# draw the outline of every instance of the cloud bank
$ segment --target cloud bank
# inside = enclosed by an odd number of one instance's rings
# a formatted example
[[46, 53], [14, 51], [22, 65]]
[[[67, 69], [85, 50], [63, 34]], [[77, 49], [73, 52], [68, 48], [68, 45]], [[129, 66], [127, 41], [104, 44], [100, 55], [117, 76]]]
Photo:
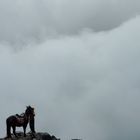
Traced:
[[59, 137], [63, 140], [74, 138], [81, 138], [85, 140], [137, 140], [140, 138], [139, 132], [140, 128], [139, 117], [140, 119], [139, 106], [140, 78], [139, 73], [140, 69], [139, 58], [140, 51], [139, 47], [140, 43], [139, 39], [140, 33], [140, 16], [134, 16], [139, 14], [139, 0], [126, 0], [119, 1], [112, 0], [84, 1], [53, 0], [49, 1], [27, 0], [22, 1], [18, 0], [12, 1], [4, 0], [0, 2], [0, 16], [1, 20], [0, 25], [0, 90], [1, 97], [0, 102], [0, 111], [1, 117], [0, 122], [1, 126], [0, 133], [2, 138], [5, 134], [6, 130], [5, 120], [9, 115], [24, 112], [26, 105], [33, 105], [36, 109], [36, 131], [46, 131]]
[[[133, 139], [136, 140], [140, 138], [139, 132], [140, 126], [139, 120], [140, 116], [139, 109], [140, 104], [139, 101], [140, 93], [139, 95], [140, 88], [139, 83], [140, 79], [139, 74], [140, 69], [139, 60], [139, 51], [140, 53], [139, 45], [140, 27], [139, 29], [140, 17], [136, 17], [123, 25], [111, 31], [95, 33], [91, 31], [83, 31], [81, 34], [73, 36], [67, 36], [54, 39], [50, 39], [40, 44], [34, 45], [34, 47], [30, 46], [30, 44], [23, 50], [16, 52], [7, 46], [1, 45], [0, 50], [0, 64], [1, 68], [0, 73], [0, 87], [1, 98], [0, 105], [1, 118], [0, 122], [2, 127], [1, 128], [5, 128], [5, 119], [8, 115], [24, 111], [25, 106], [29, 104], [34, 105], [36, 109], [36, 129], [39, 131], [47, 131], [56, 135], [63, 139], [74, 138], [80, 138], [88, 140], [92, 139], [99, 140], [113, 140], [111, 139], [129, 140]], [[5, 135], [5, 130], [1, 129], [1, 134]]]
[[140, 4], [139, 0], [80, 0], [50, 0], [16, 0], [12, 1], [6, 0], [0, 0], [0, 20], [1, 18], [0, 27], [0, 41], [4, 43], [10, 43], [11, 45], [15, 45], [19, 46], [22, 45], [26, 45], [31, 42], [35, 42], [37, 43], [42, 41], [47, 39], [45, 38], [50, 38], [62, 35], [71, 35], [79, 33], [82, 29], [89, 28], [97, 32], [105, 30], [110, 30], [118, 26], [127, 20], [128, 20], [135, 16], [140, 14]]

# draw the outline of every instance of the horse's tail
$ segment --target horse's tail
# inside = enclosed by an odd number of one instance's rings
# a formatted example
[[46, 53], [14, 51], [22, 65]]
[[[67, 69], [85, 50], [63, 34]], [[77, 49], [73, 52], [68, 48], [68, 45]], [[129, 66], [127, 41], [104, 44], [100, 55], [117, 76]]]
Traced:
[[11, 137], [11, 132], [10, 131], [11, 127], [9, 121], [9, 119], [6, 120], [7, 133], [7, 137]]

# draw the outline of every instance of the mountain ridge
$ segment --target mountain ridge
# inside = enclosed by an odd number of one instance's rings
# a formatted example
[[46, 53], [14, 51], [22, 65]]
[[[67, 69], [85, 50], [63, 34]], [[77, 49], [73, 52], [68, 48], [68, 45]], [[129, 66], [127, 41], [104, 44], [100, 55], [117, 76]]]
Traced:
[[24, 133], [22, 132], [16, 132], [17, 136], [16, 138], [13, 134], [12, 137], [13, 138], [5, 138], [7, 137], [3, 138], [0, 138], [0, 140], [60, 140], [60, 139], [55, 137], [54, 135], [50, 135], [49, 133], [45, 132], [38, 132], [33, 134], [33, 133], [28, 132], [26, 135], [26, 137], [24, 137]]

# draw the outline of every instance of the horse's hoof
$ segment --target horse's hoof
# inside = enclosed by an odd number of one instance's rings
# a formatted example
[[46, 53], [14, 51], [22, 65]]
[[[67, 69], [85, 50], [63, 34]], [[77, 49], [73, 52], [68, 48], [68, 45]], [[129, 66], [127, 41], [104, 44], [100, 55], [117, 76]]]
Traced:
[[32, 134], [31, 136], [32, 138], [36, 138], [35, 134]]
[[3, 139], [11, 139], [13, 137], [9, 136], [7, 136]]

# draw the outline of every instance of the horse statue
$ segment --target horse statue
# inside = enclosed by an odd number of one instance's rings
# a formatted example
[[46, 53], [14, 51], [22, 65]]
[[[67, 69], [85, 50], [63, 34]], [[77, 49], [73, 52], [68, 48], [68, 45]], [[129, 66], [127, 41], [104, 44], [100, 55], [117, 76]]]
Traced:
[[6, 119], [7, 131], [7, 138], [10, 138], [11, 136], [11, 126], [13, 130], [13, 134], [17, 137], [16, 132], [16, 127], [23, 127], [24, 133], [24, 137], [26, 137], [26, 129], [28, 122], [30, 125], [31, 130], [32, 132], [34, 131], [35, 133], [34, 128], [34, 123], [33, 125], [34, 121], [35, 112], [34, 114], [34, 108], [30, 107], [32, 106], [27, 106], [26, 110], [24, 111], [26, 112], [21, 115], [18, 115], [18, 114], [10, 116]]

